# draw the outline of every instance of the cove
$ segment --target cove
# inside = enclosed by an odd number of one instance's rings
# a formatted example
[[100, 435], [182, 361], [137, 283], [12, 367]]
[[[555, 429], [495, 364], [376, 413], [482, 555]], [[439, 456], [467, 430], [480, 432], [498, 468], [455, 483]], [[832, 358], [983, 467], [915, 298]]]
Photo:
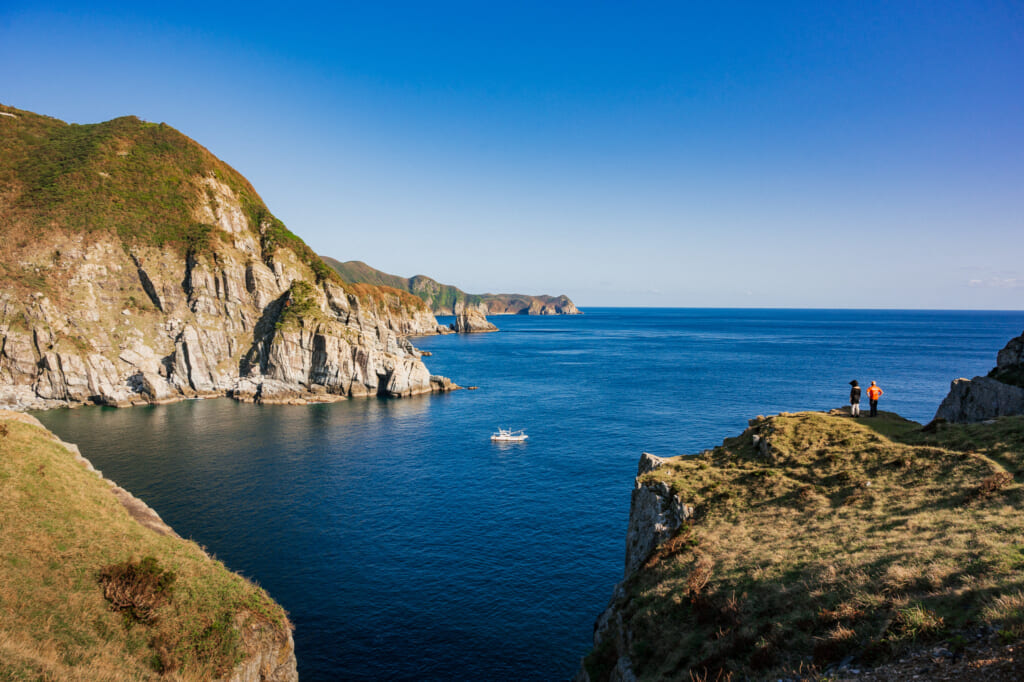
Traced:
[[[89, 408], [38, 413], [38, 417], [113, 479], [152, 506], [176, 530], [267, 589], [292, 614], [301, 679], [562, 679], [570, 677], [590, 644], [591, 625], [620, 576], [632, 479], [641, 450], [665, 456], [701, 450], [739, 432], [754, 415], [844, 405], [850, 379], [878, 380], [886, 391], [881, 407], [919, 421], [929, 420], [953, 378], [987, 372], [999, 348], [1024, 328], [1024, 314], [910, 311], [784, 311], [595, 309], [580, 317], [496, 317], [500, 334], [416, 338], [431, 371], [480, 390], [396, 400], [358, 400], [302, 407], [246, 405], [223, 399], [127, 409]], [[524, 445], [493, 445], [488, 436], [500, 426], [526, 429], [531, 439]]]

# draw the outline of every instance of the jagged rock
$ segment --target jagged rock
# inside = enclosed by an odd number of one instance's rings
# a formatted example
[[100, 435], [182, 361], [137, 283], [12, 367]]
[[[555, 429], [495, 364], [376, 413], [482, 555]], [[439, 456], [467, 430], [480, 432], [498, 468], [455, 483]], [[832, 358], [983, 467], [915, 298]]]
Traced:
[[[273, 268], [229, 243], [220, 243], [212, 254], [183, 257], [171, 249], [135, 247], [129, 253], [101, 235], [64, 264], [71, 289], [19, 299], [6, 293], [0, 301], [0, 404], [19, 409], [38, 409], [65, 404], [96, 403], [121, 406], [144, 403], [161, 403], [194, 396], [231, 395], [241, 400], [323, 400], [346, 396], [404, 396], [456, 388], [450, 381], [432, 378], [408, 336], [438, 333], [438, 324], [425, 305], [371, 294], [346, 291], [343, 284], [327, 280], [317, 285], [315, 275], [289, 251], [278, 251]], [[295, 326], [279, 324], [293, 283], [307, 282], [315, 305]], [[247, 218], [230, 206], [231, 190], [218, 186], [219, 224], [226, 220], [236, 243], [252, 246], [238, 236]], [[55, 232], [45, 250], [74, 254], [77, 247]], [[324, 387], [319, 393], [309, 390], [314, 384]]]
[[1010, 340], [1003, 349], [1000, 350], [997, 355], [997, 370], [1005, 370], [1019, 368], [1024, 365], [1024, 334]]
[[[609, 641], [616, 654], [616, 665], [610, 672], [609, 680], [620, 682], [635, 682], [636, 678], [629, 653], [632, 647], [631, 634], [623, 623], [622, 608], [626, 593], [623, 585], [659, 545], [674, 536], [682, 524], [694, 515], [694, 506], [685, 503], [664, 481], [641, 481], [645, 475], [664, 465], [665, 459], [644, 452], [640, 459], [631, 502], [626, 544], [624, 579], [614, 589], [613, 596], [604, 612], [598, 617], [594, 627], [594, 650], [600, 649]], [[574, 678], [574, 682], [591, 682], [585, 666], [581, 665]]]
[[631, 497], [630, 515], [626, 541], [626, 551], [624, 577], [628, 577], [639, 568], [655, 549], [659, 545], [672, 537], [684, 521], [692, 517], [694, 509], [672, 492], [668, 484], [664, 482], [639, 482], [639, 476]]
[[451, 325], [451, 329], [458, 333], [466, 333], [489, 332], [498, 331], [498, 328], [487, 320], [485, 315], [477, 308], [473, 307], [466, 307], [457, 314], [455, 322]]
[[1006, 416], [1024, 414], [1024, 388], [1010, 385], [988, 377], [979, 376], [969, 380], [965, 378], [956, 379], [951, 384], [950, 391], [937, 410], [935, 418], [958, 423], [975, 423], [1001, 416]]
[[959, 423], [975, 423], [998, 417], [1024, 414], [1024, 334], [1009, 341], [997, 355], [997, 364], [987, 377], [962, 378], [952, 381], [949, 393], [939, 406], [934, 418]]

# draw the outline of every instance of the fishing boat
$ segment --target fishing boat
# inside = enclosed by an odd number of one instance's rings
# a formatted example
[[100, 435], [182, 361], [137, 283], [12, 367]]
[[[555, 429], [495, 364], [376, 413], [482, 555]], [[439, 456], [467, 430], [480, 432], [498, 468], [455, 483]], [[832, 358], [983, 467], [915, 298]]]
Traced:
[[491, 440], [495, 442], [524, 442], [528, 437], [523, 430], [513, 431], [510, 429], [505, 429], [499, 428], [497, 433], [492, 434]]

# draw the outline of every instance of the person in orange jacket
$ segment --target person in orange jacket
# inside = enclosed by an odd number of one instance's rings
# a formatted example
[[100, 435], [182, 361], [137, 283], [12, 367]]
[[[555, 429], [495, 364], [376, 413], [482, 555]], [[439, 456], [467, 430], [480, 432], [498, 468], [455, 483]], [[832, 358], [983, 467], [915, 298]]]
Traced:
[[877, 416], [877, 405], [879, 397], [883, 394], [882, 389], [877, 385], [875, 381], [872, 381], [870, 386], [868, 387], [867, 392], [869, 399], [870, 411], [869, 416], [873, 417]]

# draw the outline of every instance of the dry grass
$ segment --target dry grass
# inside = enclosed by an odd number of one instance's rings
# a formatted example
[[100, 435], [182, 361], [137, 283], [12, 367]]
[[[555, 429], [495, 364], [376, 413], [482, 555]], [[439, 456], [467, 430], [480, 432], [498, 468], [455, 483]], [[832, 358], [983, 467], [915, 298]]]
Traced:
[[[0, 679], [105, 680], [152, 680], [167, 672], [171, 679], [208, 680], [226, 673], [244, 656], [236, 623], [239, 617], [287, 626], [285, 613], [261, 590], [205, 555], [196, 544], [151, 532], [131, 519], [104, 482], [72, 460], [72, 455], [43, 429], [0, 413], [8, 435], [0, 439]], [[105, 591], [122, 602], [120, 613], [105, 596]], [[152, 563], [133, 558], [153, 556]]]
[[[685, 502], [696, 505], [697, 519], [685, 532], [688, 542], [664, 544], [654, 561], [627, 582], [628, 596], [622, 606], [632, 637], [633, 666], [642, 679], [675, 679], [721, 671], [755, 679], [786, 676], [812, 656], [819, 668], [854, 654], [863, 664], [887, 659], [913, 643], [938, 638], [980, 623], [1024, 635], [1024, 612], [1020, 607], [1024, 586], [1024, 520], [1021, 489], [1014, 476], [1024, 460], [1024, 419], [1007, 419], [986, 428], [944, 426], [929, 435], [919, 425], [885, 413], [877, 419], [856, 420], [817, 413], [802, 413], [761, 420], [741, 435], [702, 455], [676, 458], [646, 477], [668, 482]], [[768, 441], [765, 450], [752, 445], [754, 434]]]

